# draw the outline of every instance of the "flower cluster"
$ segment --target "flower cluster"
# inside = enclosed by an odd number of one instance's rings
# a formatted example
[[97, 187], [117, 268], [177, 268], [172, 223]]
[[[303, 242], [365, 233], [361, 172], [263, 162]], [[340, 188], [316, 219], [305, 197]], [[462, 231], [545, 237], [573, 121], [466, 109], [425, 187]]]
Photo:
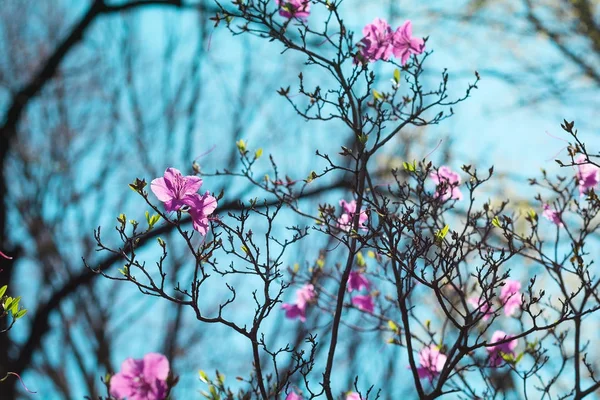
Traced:
[[365, 26], [363, 30], [364, 37], [358, 43], [359, 50], [358, 58], [367, 62], [373, 62], [379, 60], [388, 61], [393, 56], [401, 59], [401, 64], [405, 65], [411, 54], [421, 54], [424, 50], [424, 43], [423, 39], [412, 37], [412, 24], [409, 19], [400, 27], [393, 31], [389, 24], [384, 19], [376, 18], [372, 23]]
[[137, 359], [127, 358], [122, 364], [121, 371], [110, 378], [110, 395], [117, 399], [138, 400], [163, 400], [167, 397], [168, 389], [167, 380], [170, 369], [168, 360], [164, 355], [157, 353], [148, 353], [141, 359]]
[[[337, 219], [338, 228], [344, 231], [348, 232], [352, 229], [353, 219], [357, 211], [356, 208], [356, 201], [354, 200], [347, 202], [341, 199], [339, 203], [343, 210], [342, 215]], [[367, 229], [366, 223], [368, 219], [368, 217], [365, 209], [361, 209], [359, 217], [359, 225], [360, 229], [366, 231]]]
[[283, 17], [290, 19], [293, 18], [297, 18], [305, 20], [307, 19], [310, 13], [310, 0], [275, 0], [277, 5], [279, 6], [279, 14]]
[[[514, 357], [515, 355], [514, 351], [517, 345], [517, 340], [513, 338], [513, 340], [493, 346], [486, 347], [489, 354], [489, 365], [492, 367], [497, 367], [501, 365], [503, 360], [502, 354]], [[490, 341], [491, 344], [497, 343], [501, 341], [507, 340], [512, 338], [514, 336], [509, 335], [502, 331], [499, 330], [494, 332]]]
[[286, 318], [292, 319], [299, 318], [302, 322], [306, 322], [306, 311], [307, 305], [315, 299], [316, 295], [314, 287], [312, 284], [306, 284], [301, 288], [297, 290], [296, 295], [296, 303], [286, 303], [282, 304], [282, 309], [286, 310]]
[[183, 210], [187, 211], [190, 215], [192, 219], [194, 229], [203, 235], [207, 234], [209, 227], [209, 221], [208, 217], [214, 212], [217, 206], [217, 200], [207, 192], [202, 195], [197, 193], [203, 183], [201, 179], [195, 176], [183, 176], [180, 171], [175, 168], [168, 168], [165, 172], [163, 177], [157, 178], [151, 182], [151, 189], [158, 199], [164, 203], [165, 209], [168, 212]]
[[464, 197], [458, 187], [462, 181], [459, 174], [453, 171], [448, 166], [441, 166], [437, 171], [431, 172], [430, 177], [437, 186], [434, 195], [435, 198], [440, 198], [444, 201], [451, 199], [460, 200]]
[[[369, 290], [370, 286], [370, 283], [366, 277], [362, 273], [355, 271], [351, 271], [348, 279], [347, 288], [348, 292], [363, 290], [361, 289]], [[356, 295], [352, 297], [352, 304], [360, 310], [371, 313], [374, 311], [374, 305], [372, 296], [369, 294], [365, 295]]]
[[[512, 316], [520, 308], [522, 301], [520, 293], [521, 288], [521, 284], [519, 281], [507, 279], [502, 289], [499, 298], [502, 307], [506, 316]], [[483, 321], [487, 321], [493, 314], [492, 305], [487, 301], [481, 297], [471, 297], [467, 300], [473, 307], [483, 314]]]
[[420, 366], [416, 370], [420, 379], [427, 378], [431, 381], [441, 372], [447, 360], [447, 356], [441, 353], [439, 347], [433, 344], [421, 349], [418, 354], [419, 356], [419, 362]]
[[600, 182], [600, 168], [592, 164], [586, 163], [586, 155], [581, 155], [574, 161], [578, 164], [577, 169], [576, 177], [578, 184], [580, 195], [587, 193], [591, 189], [595, 188]]

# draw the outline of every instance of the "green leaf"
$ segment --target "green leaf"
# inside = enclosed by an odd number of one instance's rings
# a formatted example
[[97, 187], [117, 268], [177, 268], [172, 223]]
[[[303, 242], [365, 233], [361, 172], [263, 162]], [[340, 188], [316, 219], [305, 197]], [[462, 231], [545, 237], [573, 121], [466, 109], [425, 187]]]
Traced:
[[445, 225], [445, 227], [441, 230], [436, 232], [435, 234], [435, 238], [436, 242], [440, 242], [444, 239], [447, 234], [449, 230], [449, 225]]
[[377, 100], [383, 100], [383, 95], [379, 92], [375, 90], [373, 90], [372, 93], [373, 93], [373, 97]]
[[499, 220], [498, 216], [495, 216], [492, 220], [492, 225], [496, 227], [501, 228], [500, 220]]
[[205, 383], [208, 383], [209, 381], [209, 379], [207, 375], [203, 370], [199, 370], [199, 372], [198, 373], [201, 380], [202, 381]]
[[255, 159], [259, 159], [262, 155], [263, 154], [263, 150], [264, 149], [260, 148], [259, 149], [255, 151]]
[[356, 257], [357, 264], [359, 267], [363, 267], [366, 266], [366, 262], [364, 258], [364, 257], [361, 252], [358, 252], [357, 255], [357, 259]]
[[393, 78], [396, 84], [399, 84], [400, 82], [400, 71], [399, 69], [395, 69], [394, 71]]
[[388, 326], [394, 333], [398, 334], [399, 332], [399, 328], [397, 324], [395, 324], [395, 322], [391, 320], [388, 320]]
[[26, 315], [28, 310], [26, 309], [20, 309], [15, 315], [14, 313], [14, 318], [17, 319], [19, 319], [25, 315]]
[[0, 287], [0, 297], [1, 299], [4, 295], [7, 289], [7, 285], [3, 285], [5, 286]]
[[237, 147], [240, 152], [240, 153], [244, 154], [246, 151], [247, 150], [245, 141], [242, 139], [241, 139], [237, 141], [236, 144]]

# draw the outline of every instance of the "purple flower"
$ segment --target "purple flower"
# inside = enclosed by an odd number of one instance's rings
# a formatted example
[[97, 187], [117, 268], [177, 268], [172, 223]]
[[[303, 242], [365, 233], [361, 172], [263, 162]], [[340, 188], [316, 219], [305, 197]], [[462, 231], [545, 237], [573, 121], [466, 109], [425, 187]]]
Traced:
[[580, 195], [587, 193], [591, 189], [597, 186], [600, 181], [600, 169], [596, 166], [592, 164], [586, 162], [586, 155], [581, 155], [574, 161], [578, 164], [576, 177], [578, 181]]
[[394, 52], [394, 48], [392, 42], [393, 33], [391, 27], [384, 19], [377, 18], [370, 24], [366, 25], [363, 29], [363, 33], [364, 37], [359, 41], [358, 45], [360, 49], [360, 54], [364, 60], [371, 62], [379, 60], [389, 60]]
[[[342, 215], [337, 219], [338, 224], [338, 228], [344, 231], [348, 232], [352, 229], [353, 221], [354, 216], [356, 212], [356, 201], [353, 200], [349, 202], [347, 202], [341, 199], [339, 203], [343, 210]], [[365, 231], [368, 230], [365, 223], [368, 219], [365, 209], [362, 209], [359, 216], [359, 228]]]
[[176, 211], [185, 205], [185, 200], [195, 195], [202, 185], [202, 179], [195, 176], [183, 176], [180, 171], [175, 168], [168, 168], [165, 172], [163, 177], [154, 179], [151, 183], [151, 189], [156, 196], [164, 204], [166, 212]]
[[492, 308], [490, 303], [486, 301], [483, 297], [470, 297], [467, 302], [480, 312], [483, 313], [483, 318], [482, 316], [483, 321], [487, 321], [493, 314]]
[[209, 227], [209, 221], [208, 216], [212, 214], [217, 207], [217, 200], [207, 192], [203, 195], [195, 193], [194, 195], [188, 197], [184, 200], [184, 204], [190, 207], [188, 211], [192, 219], [194, 229], [203, 235], [207, 234]]
[[291, 319], [299, 318], [302, 322], [306, 322], [306, 311], [307, 305], [315, 299], [316, 295], [313, 284], [307, 284], [301, 288], [296, 291], [296, 303], [286, 303], [282, 304], [282, 309], [286, 310], [286, 318]]
[[164, 355], [156, 353], [150, 353], [145, 355], [143, 359], [137, 359], [127, 358], [122, 364], [120, 372], [111, 377], [110, 382], [110, 395], [118, 399], [137, 400], [164, 400], [167, 394], [168, 387], [166, 382], [169, 372], [169, 362]]
[[550, 221], [558, 226], [564, 226], [563, 221], [562, 223], [559, 211], [550, 208], [550, 207], [547, 203], [543, 205], [543, 216]]
[[447, 360], [447, 356], [439, 352], [438, 347], [432, 344], [420, 350], [418, 354], [420, 366], [416, 369], [420, 379], [427, 378], [431, 381], [441, 372]]
[[[493, 346], [485, 347], [489, 354], [489, 365], [492, 367], [497, 367], [502, 364], [503, 360], [501, 353], [509, 355], [515, 356], [514, 350], [517, 345], [517, 340], [515, 339], [504, 343]], [[502, 331], [499, 330], [494, 332], [491, 339], [489, 343], [492, 344], [508, 339], [510, 339], [514, 336], [509, 335]]]
[[364, 275], [359, 272], [351, 271], [348, 279], [347, 288], [348, 292], [355, 290], [359, 291], [363, 289], [369, 290], [370, 286], [370, 282], [368, 280]]
[[395, 31], [392, 37], [393, 53], [395, 57], [400, 57], [402, 65], [406, 64], [411, 54], [421, 54], [424, 49], [424, 43], [423, 39], [412, 37], [412, 24], [410, 20], [407, 21]]
[[522, 302], [520, 293], [521, 287], [521, 282], [514, 280], [506, 280], [504, 285], [501, 290], [500, 296], [500, 300], [504, 308], [504, 312], [506, 316], [512, 316], [516, 310], [520, 309]]
[[275, 0], [277, 5], [279, 6], [279, 14], [284, 17], [290, 19], [295, 17], [301, 19], [306, 20], [310, 13], [310, 6], [311, 4], [309, 0]]
[[458, 173], [454, 172], [447, 166], [442, 166], [436, 171], [431, 172], [430, 177], [437, 186], [434, 196], [436, 198], [441, 197], [444, 201], [451, 199], [461, 200], [464, 197], [458, 187], [462, 181]]
[[303, 398], [299, 395], [294, 392], [290, 392], [286, 397], [285, 400], [303, 400]]
[[374, 309], [374, 305], [372, 297], [369, 295], [359, 295], [352, 297], [352, 301], [351, 299], [352, 304], [360, 310], [363, 311], [370, 313], [373, 313]]
[[354, 392], [349, 392], [351, 393], [348, 393], [345, 400], [362, 400], [362, 399], [358, 393]]

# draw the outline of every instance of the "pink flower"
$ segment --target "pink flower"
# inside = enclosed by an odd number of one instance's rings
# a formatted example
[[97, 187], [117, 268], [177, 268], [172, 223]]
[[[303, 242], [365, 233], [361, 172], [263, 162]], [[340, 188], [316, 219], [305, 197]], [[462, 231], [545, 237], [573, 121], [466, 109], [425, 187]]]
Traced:
[[506, 316], [510, 316], [514, 314], [516, 310], [520, 309], [522, 302], [520, 293], [521, 287], [521, 282], [514, 280], [506, 280], [504, 285], [501, 290], [500, 300], [504, 308], [504, 312]]
[[143, 359], [137, 359], [127, 358], [122, 364], [120, 372], [111, 377], [110, 382], [110, 395], [118, 399], [137, 400], [164, 400], [167, 394], [167, 385], [166, 381], [169, 373], [169, 362], [164, 355], [156, 353], [150, 353], [145, 355]]
[[[501, 365], [503, 361], [502, 355], [499, 353], [515, 356], [514, 350], [517, 345], [517, 340], [515, 339], [502, 344], [486, 347], [490, 357], [489, 362], [490, 367], [497, 367]], [[489, 343], [492, 344], [508, 339], [512, 338], [514, 336], [509, 335], [502, 331], [499, 330], [494, 332], [491, 339]]]
[[[352, 229], [353, 223], [353, 219], [356, 212], [356, 201], [353, 200], [349, 203], [341, 199], [339, 203], [343, 210], [342, 215], [337, 219], [338, 224], [338, 228], [344, 231], [348, 232]], [[365, 223], [368, 219], [365, 209], [362, 209], [359, 216], [359, 228], [365, 231], [368, 230]]]
[[175, 168], [168, 168], [165, 172], [163, 177], [154, 179], [151, 183], [151, 189], [158, 199], [164, 203], [166, 212], [177, 211], [185, 204], [185, 200], [195, 195], [202, 185], [202, 179], [195, 176], [182, 176], [181, 172]]
[[395, 57], [400, 57], [402, 65], [406, 64], [411, 54], [421, 54], [424, 49], [424, 43], [423, 39], [412, 37], [412, 24], [410, 20], [407, 21], [395, 31], [392, 37], [393, 53]]
[[580, 195], [587, 193], [591, 189], [597, 186], [600, 181], [600, 169], [596, 166], [592, 164], [586, 162], [586, 155], [581, 155], [574, 161], [578, 164], [576, 177], [578, 181]]
[[547, 203], [543, 205], [543, 216], [550, 221], [558, 226], [564, 226], [563, 222], [561, 220], [559, 211], [550, 208], [550, 207]]
[[416, 369], [420, 379], [427, 378], [431, 381], [441, 372], [447, 360], [447, 356], [439, 352], [438, 347], [432, 344], [420, 350], [418, 354], [420, 366]]
[[349, 293], [355, 290], [359, 291], [363, 289], [369, 290], [370, 286], [370, 282], [368, 280], [364, 275], [359, 272], [351, 271], [348, 280], [347, 289]]
[[299, 395], [294, 392], [290, 392], [286, 397], [285, 400], [303, 400], [303, 398]]
[[467, 302], [474, 307], [478, 312], [483, 313], [483, 318], [482, 316], [483, 321], [487, 321], [493, 314], [491, 304], [481, 297], [470, 297]]
[[352, 298], [352, 304], [360, 310], [365, 312], [372, 313], [374, 310], [374, 305], [372, 297], [369, 295], [357, 295]]
[[360, 54], [364, 60], [371, 62], [379, 60], [389, 60], [394, 52], [394, 48], [392, 42], [393, 33], [391, 27], [384, 19], [377, 18], [370, 24], [366, 25], [363, 29], [364, 38], [359, 41], [358, 45], [360, 49]]
[[434, 196], [436, 198], [441, 197], [444, 201], [451, 199], [461, 200], [464, 197], [458, 187], [462, 181], [458, 173], [454, 172], [447, 166], [442, 166], [436, 171], [431, 172], [430, 177], [437, 186]]
[[354, 392], [349, 392], [351, 393], [348, 393], [345, 400], [362, 400], [362, 399], [358, 393]]
[[286, 310], [286, 318], [291, 319], [299, 318], [302, 322], [306, 322], [306, 311], [307, 305], [315, 299], [316, 295], [313, 284], [307, 284], [301, 288], [296, 291], [296, 303], [291, 304], [287, 303], [282, 304], [282, 309]]
[[279, 8], [279, 14], [284, 17], [290, 19], [295, 17], [301, 19], [306, 20], [310, 13], [310, 6], [311, 4], [309, 0], [275, 0]]
[[217, 207], [217, 200], [207, 192], [204, 195], [196, 194], [189, 196], [182, 202], [186, 205], [190, 207], [188, 211], [192, 219], [194, 229], [203, 235], [207, 234], [209, 227], [209, 221], [208, 216], [212, 214]]

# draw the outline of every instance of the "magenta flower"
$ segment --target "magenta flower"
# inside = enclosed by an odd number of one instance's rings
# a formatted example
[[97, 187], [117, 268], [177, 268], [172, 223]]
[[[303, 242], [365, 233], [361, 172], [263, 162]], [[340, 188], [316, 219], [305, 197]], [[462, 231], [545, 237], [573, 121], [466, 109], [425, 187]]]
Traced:
[[483, 318], [482, 316], [483, 321], [487, 321], [493, 314], [492, 307], [490, 303], [486, 301], [483, 297], [470, 297], [467, 302], [480, 312], [483, 313]]
[[196, 194], [202, 184], [202, 179], [195, 176], [183, 176], [180, 171], [175, 168], [168, 168], [165, 172], [163, 177], [154, 179], [151, 183], [151, 189], [156, 196], [164, 204], [166, 212], [176, 211], [185, 205], [185, 201]]
[[345, 400], [362, 400], [362, 399], [358, 393], [354, 392], [349, 392], [351, 393], [348, 393]]
[[282, 309], [286, 310], [286, 318], [290, 319], [294, 319], [299, 318], [302, 322], [306, 322], [306, 311], [307, 305], [315, 299], [316, 295], [313, 284], [307, 284], [301, 288], [296, 291], [296, 303], [282, 303]]
[[[353, 221], [354, 216], [356, 212], [356, 201], [347, 202], [341, 199], [339, 203], [343, 210], [342, 215], [337, 219], [338, 224], [338, 228], [344, 231], [348, 232], [352, 229]], [[359, 228], [365, 231], [368, 230], [365, 223], [368, 219], [365, 209], [362, 209], [359, 216]]]
[[504, 285], [501, 290], [500, 296], [500, 300], [504, 308], [504, 312], [506, 316], [512, 316], [516, 310], [520, 309], [522, 302], [520, 291], [521, 289], [521, 282], [514, 280], [506, 280]]
[[364, 275], [359, 272], [351, 271], [348, 279], [347, 288], [348, 292], [355, 290], [359, 291], [363, 289], [369, 290], [370, 286], [370, 282]]
[[421, 54], [424, 50], [424, 43], [423, 39], [412, 37], [412, 24], [410, 20], [408, 20], [394, 32], [392, 39], [393, 53], [395, 57], [400, 57], [402, 65], [406, 64], [411, 54]]
[[207, 234], [209, 227], [209, 220], [208, 216], [212, 214], [217, 207], [217, 200], [207, 192], [203, 195], [197, 194], [187, 197], [184, 201], [185, 205], [189, 206], [188, 212], [192, 219], [194, 229], [203, 235]]
[[303, 398], [299, 395], [294, 392], [290, 392], [286, 397], [285, 400], [303, 400]]
[[592, 164], [586, 163], [586, 158], [584, 155], [580, 155], [574, 162], [578, 163], [576, 177], [578, 181], [580, 195], [587, 193], [591, 189], [597, 186], [600, 181], [600, 169], [596, 166]]
[[367, 61], [372, 62], [379, 60], [388, 61], [394, 53], [394, 48], [392, 42], [393, 33], [391, 27], [384, 19], [377, 18], [370, 24], [366, 25], [363, 29], [363, 33], [364, 37], [360, 40], [358, 44], [362, 58]]
[[120, 400], [126, 398], [129, 400], [164, 400], [167, 394], [167, 385], [166, 381], [169, 374], [169, 362], [164, 355], [156, 353], [150, 353], [145, 355], [143, 359], [137, 359], [127, 358], [122, 364], [120, 372], [111, 377], [110, 382], [110, 395]]
[[420, 366], [416, 369], [420, 379], [427, 378], [431, 381], [441, 372], [447, 360], [447, 356], [439, 352], [438, 347], [432, 344], [421, 349], [418, 354]]
[[353, 297], [352, 298], [352, 304], [360, 310], [363, 311], [370, 313], [373, 313], [374, 309], [374, 307], [373, 298], [369, 295], [358, 295]]
[[558, 226], [564, 226], [563, 221], [562, 223], [559, 211], [550, 208], [550, 207], [547, 203], [543, 205], [543, 216], [550, 221]]
[[309, 0], [275, 0], [277, 5], [279, 6], [279, 14], [284, 17], [290, 19], [295, 17], [301, 19], [306, 20], [310, 13], [310, 6], [311, 4]]
[[[509, 355], [515, 356], [514, 350], [517, 345], [517, 340], [515, 339], [502, 344], [486, 347], [489, 354], [489, 365], [492, 367], [497, 367], [502, 364], [503, 360], [501, 353]], [[499, 330], [494, 332], [491, 339], [489, 343], [493, 344], [503, 340], [510, 339], [514, 336], [509, 335], [502, 331]]]
[[434, 196], [436, 198], [441, 197], [444, 201], [451, 199], [461, 200], [464, 197], [458, 187], [462, 181], [458, 173], [454, 172], [447, 166], [442, 166], [436, 171], [431, 172], [430, 177], [437, 186]]

